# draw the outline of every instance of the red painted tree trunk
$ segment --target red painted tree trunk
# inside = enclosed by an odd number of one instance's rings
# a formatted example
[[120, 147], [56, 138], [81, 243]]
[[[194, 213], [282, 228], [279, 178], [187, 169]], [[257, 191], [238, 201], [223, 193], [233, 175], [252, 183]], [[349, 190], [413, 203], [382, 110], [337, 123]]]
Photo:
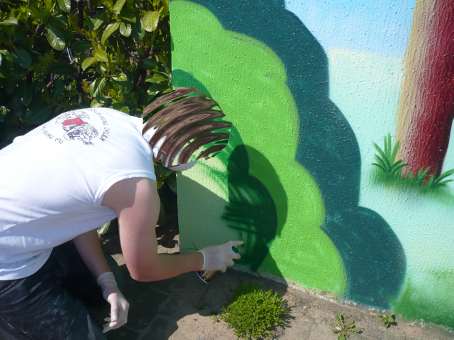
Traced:
[[401, 144], [400, 157], [409, 165], [406, 171], [411, 171], [415, 173], [422, 168], [430, 168], [430, 174], [440, 174], [448, 145], [451, 127], [454, 114], [454, 0], [417, 0], [416, 5], [412, 30], [406, 56], [404, 76], [397, 118], [398, 118], [397, 137]]

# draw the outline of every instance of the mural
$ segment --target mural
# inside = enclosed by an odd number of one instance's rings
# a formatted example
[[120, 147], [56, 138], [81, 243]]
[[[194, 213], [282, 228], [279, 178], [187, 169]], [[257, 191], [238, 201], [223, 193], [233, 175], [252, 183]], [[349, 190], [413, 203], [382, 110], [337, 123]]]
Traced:
[[397, 135], [402, 147], [399, 155], [408, 165], [408, 171], [416, 173], [421, 169], [428, 169], [429, 174], [440, 175], [448, 145], [454, 112], [454, 42], [454, 2], [447, 0], [438, 0], [436, 1], [418, 1], [414, 13], [414, 21], [405, 62], [405, 76], [402, 88], [398, 117]]
[[[454, 213], [449, 208], [454, 199], [451, 188], [445, 182], [437, 198], [404, 188], [386, 185], [377, 179], [373, 145], [390, 132], [397, 131], [396, 137], [403, 142], [392, 145], [389, 136], [386, 151], [393, 157], [399, 171], [411, 167], [414, 147], [405, 135], [425, 112], [410, 112], [408, 107], [418, 107], [426, 86], [437, 88], [431, 76], [424, 77], [421, 84], [415, 85], [413, 68], [433, 69], [451, 84], [454, 61], [446, 59], [429, 67], [421, 66], [428, 54], [411, 59], [424, 41], [431, 56], [452, 54], [448, 33], [445, 41], [434, 42], [429, 33], [452, 32], [453, 6], [443, 0], [418, 2], [408, 1], [401, 5], [391, 1], [327, 1], [239, 0], [234, 2], [222, 0], [172, 0], [171, 5], [171, 26], [173, 46], [173, 86], [195, 86], [215, 98], [235, 126], [228, 147], [216, 158], [202, 163], [178, 177], [180, 233], [183, 248], [190, 249], [233, 238], [242, 238], [246, 244], [241, 265], [251, 270], [274, 275], [307, 287], [334, 292], [339, 296], [372, 306], [392, 309], [412, 318], [422, 318], [454, 327], [454, 298], [447, 298], [449, 286], [454, 285], [454, 257], [448, 245], [454, 240]], [[452, 93], [440, 83], [440, 99], [428, 98], [444, 104], [434, 110], [432, 116], [453, 114]], [[445, 168], [454, 162], [446, 141], [443, 155]], [[449, 141], [450, 121], [438, 120]], [[428, 140], [442, 132], [424, 129]], [[438, 162], [432, 173], [441, 174], [443, 162]], [[408, 43], [405, 77], [402, 64]], [[427, 13], [438, 10], [435, 19]], [[427, 19], [433, 25], [419, 23]]]

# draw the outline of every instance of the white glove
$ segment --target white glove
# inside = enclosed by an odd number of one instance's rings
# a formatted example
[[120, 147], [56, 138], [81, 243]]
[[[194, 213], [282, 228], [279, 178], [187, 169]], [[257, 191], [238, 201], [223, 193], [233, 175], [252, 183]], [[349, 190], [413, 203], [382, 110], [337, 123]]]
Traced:
[[203, 255], [203, 264], [202, 271], [220, 271], [225, 272], [228, 267], [233, 266], [234, 263], [233, 260], [238, 260], [241, 256], [237, 253], [233, 251], [232, 247], [243, 245], [243, 241], [230, 241], [221, 245], [211, 246], [204, 248], [198, 251]]
[[106, 272], [98, 276], [97, 281], [98, 284], [101, 288], [104, 299], [109, 303], [111, 308], [110, 312], [110, 316], [105, 319], [106, 323], [103, 328], [103, 334], [109, 331], [120, 327], [127, 323], [129, 304], [120, 291], [118, 287], [114, 276], [112, 272]]

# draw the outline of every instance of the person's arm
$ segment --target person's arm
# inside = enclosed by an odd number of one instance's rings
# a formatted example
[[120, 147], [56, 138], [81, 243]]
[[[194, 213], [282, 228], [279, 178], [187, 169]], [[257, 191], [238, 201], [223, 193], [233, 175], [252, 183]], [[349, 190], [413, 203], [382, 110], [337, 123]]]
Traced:
[[115, 211], [118, 217], [121, 248], [126, 265], [132, 278], [138, 281], [155, 281], [173, 277], [190, 271], [213, 270], [225, 271], [227, 267], [233, 265], [233, 259], [238, 259], [240, 255], [233, 252], [232, 247], [240, 244], [242, 242], [229, 242], [223, 245], [205, 248], [200, 251], [183, 254], [174, 254], [170, 255], [157, 253], [157, 243], [155, 228], [160, 208], [160, 202], [155, 182], [145, 178], [133, 178], [120, 181], [111, 187], [104, 196], [103, 205], [109, 207]]
[[94, 230], [76, 237], [73, 241], [76, 248], [83, 261], [95, 278], [97, 278], [103, 273], [111, 271], [104, 256], [96, 230]]
[[155, 281], [173, 277], [186, 272], [202, 270], [203, 262], [203, 256], [197, 252], [187, 254], [167, 255], [158, 255], [155, 228], [159, 216], [160, 202], [155, 182], [145, 178], [134, 178], [121, 181], [113, 185], [104, 196], [103, 205], [109, 207], [115, 211], [118, 217], [120, 240], [123, 256], [131, 277], [138, 281]]
[[110, 304], [110, 316], [103, 328], [103, 332], [118, 328], [127, 323], [129, 304], [120, 291], [114, 276], [110, 269], [104, 256], [96, 230], [81, 235], [72, 240], [77, 250], [83, 261], [95, 278], [102, 291], [103, 298]]

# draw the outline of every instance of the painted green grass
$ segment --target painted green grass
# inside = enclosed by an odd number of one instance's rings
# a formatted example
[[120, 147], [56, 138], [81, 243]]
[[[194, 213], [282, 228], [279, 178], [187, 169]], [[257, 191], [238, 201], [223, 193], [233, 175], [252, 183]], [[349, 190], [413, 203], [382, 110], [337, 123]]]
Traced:
[[452, 290], [454, 283], [454, 272], [451, 270], [433, 270], [426, 273], [417, 280], [408, 278], [402, 293], [398, 300], [392, 304], [394, 312], [399, 314], [410, 320], [420, 319], [437, 324], [445, 325], [454, 329], [454, 297]]
[[428, 168], [419, 169], [415, 174], [411, 171], [404, 173], [404, 170], [407, 165], [404, 161], [396, 158], [400, 147], [400, 143], [393, 140], [390, 134], [386, 135], [384, 138], [384, 143], [382, 148], [374, 142], [374, 147], [376, 151], [375, 160], [372, 164], [376, 167], [378, 171], [376, 174], [377, 179], [385, 183], [399, 185], [406, 187], [420, 188], [424, 190], [435, 190], [443, 188], [449, 183], [454, 181], [454, 169], [447, 170], [439, 175], [430, 175]]
[[400, 146], [399, 142], [393, 143], [391, 136], [388, 134], [384, 139], [384, 145], [383, 149], [378, 145], [374, 143], [374, 147], [376, 151], [375, 159], [377, 160], [372, 164], [382, 170], [383, 174], [393, 177], [396, 176], [400, 176], [402, 172], [402, 169], [407, 165], [401, 160], [396, 159], [398, 151]]

